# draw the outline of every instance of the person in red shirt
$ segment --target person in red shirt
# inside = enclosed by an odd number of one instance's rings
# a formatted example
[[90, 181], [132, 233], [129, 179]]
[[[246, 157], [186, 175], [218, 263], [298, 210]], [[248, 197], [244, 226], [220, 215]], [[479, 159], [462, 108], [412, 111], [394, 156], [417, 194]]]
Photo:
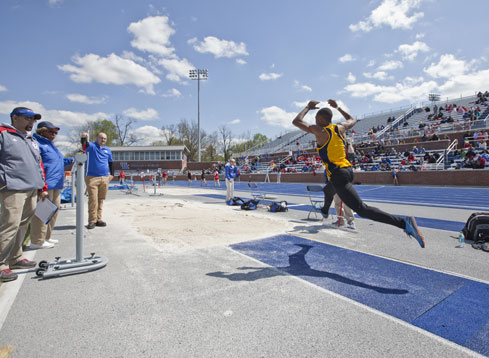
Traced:
[[163, 171], [162, 174], [162, 179], [163, 185], [166, 185], [167, 178], [168, 174], [167, 171]]
[[125, 182], [125, 172], [123, 171], [121, 171], [119, 176], [120, 178], [120, 183], [122, 186]]

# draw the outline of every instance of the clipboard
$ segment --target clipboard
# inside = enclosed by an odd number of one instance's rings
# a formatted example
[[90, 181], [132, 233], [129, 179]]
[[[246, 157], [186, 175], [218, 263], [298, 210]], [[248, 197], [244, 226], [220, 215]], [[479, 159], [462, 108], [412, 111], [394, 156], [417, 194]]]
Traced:
[[35, 214], [43, 223], [48, 224], [51, 219], [59, 209], [57, 205], [47, 198], [43, 199], [45, 200], [38, 200], [37, 205], [35, 210]]

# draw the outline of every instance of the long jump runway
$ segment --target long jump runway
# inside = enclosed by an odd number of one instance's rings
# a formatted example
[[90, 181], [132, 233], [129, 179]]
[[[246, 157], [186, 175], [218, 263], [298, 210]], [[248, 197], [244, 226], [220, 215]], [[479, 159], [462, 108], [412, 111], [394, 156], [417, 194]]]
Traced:
[[[489, 355], [489, 306], [486, 301], [489, 296], [489, 284], [455, 276], [392, 260], [346, 249], [310, 240], [293, 235], [280, 235], [271, 238], [232, 245], [232, 249], [254, 258], [290, 275], [297, 276], [316, 285], [399, 319], [482, 354]], [[233, 275], [242, 275], [239, 273], [226, 276], [231, 280]]]

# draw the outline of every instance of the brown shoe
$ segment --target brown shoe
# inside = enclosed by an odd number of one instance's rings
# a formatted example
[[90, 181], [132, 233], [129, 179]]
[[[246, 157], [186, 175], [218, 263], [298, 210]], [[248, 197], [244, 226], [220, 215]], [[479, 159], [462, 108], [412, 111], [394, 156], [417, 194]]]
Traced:
[[90, 223], [87, 225], [87, 229], [91, 229], [95, 228], [96, 224], [97, 223]]
[[18, 269], [27, 269], [36, 267], [36, 265], [37, 265], [35, 261], [31, 261], [26, 259], [22, 259], [11, 265], [9, 265], [9, 266], [11, 270]]
[[18, 275], [10, 270], [11, 269], [5, 269], [0, 271], [0, 282], [7, 282], [16, 280], [18, 277]]
[[101, 220], [99, 222], [98, 220], [95, 224], [96, 226], [103, 227], [107, 226], [106, 222], [105, 222]]

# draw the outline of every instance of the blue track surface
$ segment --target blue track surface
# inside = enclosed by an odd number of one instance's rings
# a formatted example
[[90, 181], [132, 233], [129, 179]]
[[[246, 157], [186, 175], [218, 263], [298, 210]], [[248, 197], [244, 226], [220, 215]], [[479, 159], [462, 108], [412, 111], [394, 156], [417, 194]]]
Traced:
[[[458, 231], [462, 230], [465, 224], [464, 222], [460, 222], [447, 220], [426, 218], [420, 217], [415, 217], [418, 226], [441, 230], [452, 231], [458, 232]], [[302, 204], [288, 203], [289, 206], [292, 205], [288, 210], [297, 210], [302, 211], [309, 212], [311, 206]], [[218, 199], [225, 200], [225, 195], [218, 194], [212, 193], [207, 194], [196, 194], [196, 196], [208, 197]], [[335, 208], [330, 208], [330, 213], [335, 214]], [[364, 219], [362, 218], [355, 214], [355, 218]], [[268, 204], [268, 201], [265, 201], [264, 204]], [[241, 199], [247, 199], [246, 197]]]
[[[485, 211], [489, 211], [489, 188], [439, 187], [407, 186], [385, 186], [363, 185], [354, 185], [355, 188], [363, 200], [375, 202], [381, 202], [398, 203], [404, 205], [408, 205], [429, 206], [447, 208], [454, 208]], [[306, 184], [290, 183], [257, 183], [260, 190], [269, 194], [307, 196], [306, 188]], [[235, 190], [244, 191], [249, 191], [248, 182], [235, 182]], [[169, 181], [167, 185], [188, 186], [186, 181]], [[221, 182], [221, 188], [214, 188], [213, 183], [209, 182], [208, 188], [214, 190], [225, 190], [225, 184]], [[193, 181], [191, 187], [200, 187], [200, 181]], [[321, 192], [316, 196], [321, 197]]]
[[280, 235], [269, 238], [232, 245], [233, 249], [278, 269], [274, 274], [269, 268], [257, 267], [239, 268], [250, 272], [226, 273], [220, 272], [212, 273], [208, 275], [235, 280], [252, 280], [284, 274], [297, 276], [316, 285], [414, 325], [482, 354], [489, 355], [489, 285], [475, 281], [414, 266], [310, 240], [292, 235]]

